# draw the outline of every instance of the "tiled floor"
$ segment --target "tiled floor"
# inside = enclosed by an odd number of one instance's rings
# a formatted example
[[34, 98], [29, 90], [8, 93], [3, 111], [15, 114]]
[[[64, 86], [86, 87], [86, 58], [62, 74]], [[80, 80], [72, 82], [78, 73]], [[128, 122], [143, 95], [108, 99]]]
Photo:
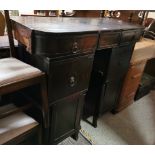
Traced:
[[87, 123], [83, 121], [81, 123], [82, 129], [87, 132], [87, 133], [91, 138], [93, 142], [93, 144], [115, 145], [128, 144], [135, 144], [139, 145], [146, 144], [155, 144], [155, 91], [152, 91], [150, 94], [142, 98], [121, 112], [117, 114], [114, 115], [110, 113], [108, 113], [99, 118], [98, 122], [98, 126], [97, 128], [93, 128], [92, 126]]

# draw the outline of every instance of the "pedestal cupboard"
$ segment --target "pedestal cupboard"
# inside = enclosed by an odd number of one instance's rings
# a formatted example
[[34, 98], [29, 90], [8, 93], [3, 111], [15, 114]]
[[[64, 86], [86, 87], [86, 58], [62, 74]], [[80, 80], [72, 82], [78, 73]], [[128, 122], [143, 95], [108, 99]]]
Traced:
[[50, 123], [49, 144], [55, 144], [61, 141], [70, 135], [76, 139], [80, 128], [80, 120], [84, 102], [83, 118], [93, 115], [96, 121], [98, 116], [106, 111], [112, 110], [117, 103], [117, 99], [121, 88], [121, 84], [124, 78], [124, 74], [126, 73], [134, 45], [141, 35], [143, 30], [143, 27], [112, 19], [92, 18], [66, 18], [36, 17], [15, 17], [11, 19], [15, 38], [19, 41], [21, 48], [26, 47], [26, 51], [32, 53], [32, 57], [20, 53], [20, 58], [39, 68], [47, 73], [48, 83], [48, 97], [50, 108]]

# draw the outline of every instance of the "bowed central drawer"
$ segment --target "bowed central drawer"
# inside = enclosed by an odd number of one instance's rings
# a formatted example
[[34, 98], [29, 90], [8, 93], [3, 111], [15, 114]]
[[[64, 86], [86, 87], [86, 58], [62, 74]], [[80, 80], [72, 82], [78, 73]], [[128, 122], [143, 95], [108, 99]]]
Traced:
[[51, 34], [45, 36], [40, 34], [41, 33], [37, 33], [35, 36], [33, 43], [34, 43], [34, 50], [33, 50], [35, 54], [50, 56], [53, 55], [59, 56], [60, 55], [84, 53], [90, 53], [95, 52], [95, 51], [97, 44], [98, 33], [82, 34]]
[[113, 31], [115, 32], [101, 32], [99, 42], [98, 49], [107, 48], [118, 46], [121, 38], [121, 32], [117, 32]]

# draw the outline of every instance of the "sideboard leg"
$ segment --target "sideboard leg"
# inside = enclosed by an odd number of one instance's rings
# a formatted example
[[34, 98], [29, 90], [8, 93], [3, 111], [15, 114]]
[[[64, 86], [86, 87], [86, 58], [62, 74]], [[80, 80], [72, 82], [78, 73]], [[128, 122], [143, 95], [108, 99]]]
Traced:
[[97, 128], [97, 117], [95, 116], [93, 116], [93, 120], [92, 124], [94, 128]]
[[73, 135], [71, 136], [73, 139], [77, 141], [78, 139], [78, 137], [79, 131], [77, 132]]

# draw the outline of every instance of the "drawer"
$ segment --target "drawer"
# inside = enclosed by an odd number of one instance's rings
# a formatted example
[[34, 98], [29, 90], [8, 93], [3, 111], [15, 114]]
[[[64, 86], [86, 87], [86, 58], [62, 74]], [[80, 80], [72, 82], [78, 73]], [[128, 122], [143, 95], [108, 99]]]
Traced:
[[136, 32], [134, 31], [123, 31], [122, 34], [121, 43], [131, 42], [131, 41], [135, 40], [135, 38]]
[[99, 41], [99, 45], [98, 49], [106, 48], [110, 47], [114, 47], [118, 45], [120, 41], [120, 40], [121, 33], [119, 32], [101, 32]]
[[141, 35], [141, 31], [137, 31], [129, 30], [127, 31], [122, 31], [121, 43], [125, 43], [134, 41], [139, 39]]
[[77, 34], [73, 34], [49, 35], [42, 35], [38, 33], [38, 34], [35, 35], [35, 41], [34, 39], [35, 47], [34, 51], [36, 55], [37, 54], [49, 56], [54, 55], [75, 54], [82, 53], [95, 52], [96, 47], [97, 45], [98, 35], [97, 33], [85, 34], [81, 34], [75, 35]]
[[52, 62], [50, 64], [50, 68], [48, 78], [49, 76], [48, 83], [49, 100], [51, 101], [54, 101], [59, 100], [59, 99], [72, 94], [78, 92], [88, 89], [89, 79], [90, 79], [90, 75], [92, 68], [94, 54], [90, 54], [88, 55], [82, 56], [74, 58], [70, 58], [65, 60]]

